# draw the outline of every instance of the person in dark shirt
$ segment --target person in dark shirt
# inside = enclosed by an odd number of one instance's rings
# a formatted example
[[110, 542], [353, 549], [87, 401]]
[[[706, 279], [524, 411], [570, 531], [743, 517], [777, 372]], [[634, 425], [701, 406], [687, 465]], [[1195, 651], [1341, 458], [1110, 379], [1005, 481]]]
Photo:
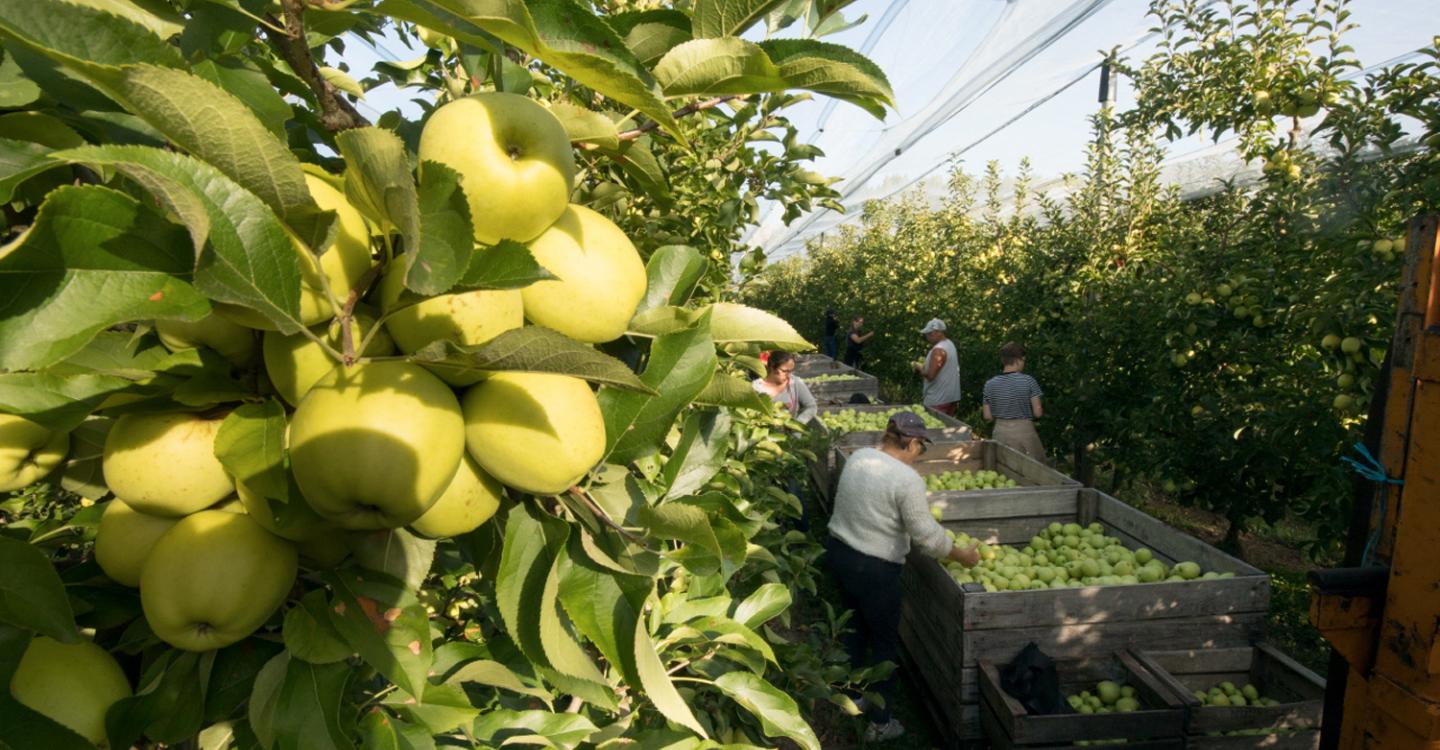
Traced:
[[838, 337], [839, 321], [835, 309], [826, 309], [824, 323], [824, 333], [822, 344], [824, 354], [833, 360], [838, 358]]
[[862, 351], [865, 344], [874, 336], [874, 332], [862, 333], [864, 320], [863, 316], [856, 315], [853, 319], [847, 338], [847, 344], [843, 363], [857, 369], [862, 369], [863, 356]]

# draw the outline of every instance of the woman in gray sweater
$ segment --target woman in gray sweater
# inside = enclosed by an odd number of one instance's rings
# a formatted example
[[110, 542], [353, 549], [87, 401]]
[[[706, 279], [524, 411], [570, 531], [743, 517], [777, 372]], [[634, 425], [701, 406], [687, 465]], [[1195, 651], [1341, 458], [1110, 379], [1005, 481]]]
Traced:
[[785, 406], [793, 418], [802, 423], [808, 423], [815, 417], [818, 407], [813, 395], [807, 385], [797, 376], [793, 374], [797, 364], [793, 352], [777, 350], [769, 353], [766, 363], [767, 375], [762, 378], [756, 378], [752, 383], [754, 390]]
[[[847, 461], [838, 482], [833, 513], [829, 523], [828, 562], [840, 588], [842, 605], [856, 613], [845, 645], [855, 668], [887, 661], [898, 663], [901, 593], [900, 576], [907, 555], [912, 548], [930, 557], [951, 559], [971, 568], [980, 562], [977, 546], [962, 548], [954, 545], [929, 510], [925, 482], [912, 466], [929, 444], [922, 418], [913, 412], [899, 412], [890, 418], [880, 447], [857, 449]], [[895, 673], [876, 689], [887, 700], [884, 708], [869, 707], [866, 712], [871, 724], [866, 733], [869, 741], [885, 741], [902, 735], [905, 729], [890, 714], [889, 705], [895, 693]]]

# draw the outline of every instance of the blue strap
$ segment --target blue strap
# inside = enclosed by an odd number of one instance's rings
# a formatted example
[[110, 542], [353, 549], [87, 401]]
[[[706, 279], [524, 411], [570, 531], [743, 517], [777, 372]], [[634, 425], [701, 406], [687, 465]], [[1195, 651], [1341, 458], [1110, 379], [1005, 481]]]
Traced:
[[1365, 478], [1375, 482], [1399, 485], [1404, 485], [1404, 480], [1389, 477], [1384, 466], [1375, 459], [1362, 442], [1357, 442], [1352, 447], [1360, 456], [1359, 460], [1346, 456], [1342, 456], [1341, 460], [1349, 465], [1358, 473]]

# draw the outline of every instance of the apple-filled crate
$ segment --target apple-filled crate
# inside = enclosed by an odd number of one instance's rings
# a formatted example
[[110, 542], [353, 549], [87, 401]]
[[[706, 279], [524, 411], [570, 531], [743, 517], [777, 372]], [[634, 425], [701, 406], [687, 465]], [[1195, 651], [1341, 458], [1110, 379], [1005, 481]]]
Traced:
[[[927, 497], [933, 511], [940, 520], [960, 520], [968, 517], [974, 503], [997, 497], [1003, 507], [1011, 507], [1022, 498], [1043, 508], [1048, 503], [1074, 497], [1079, 482], [1012, 448], [994, 440], [941, 440], [931, 444], [914, 464], [915, 470], [931, 484], [933, 480], [957, 474], [964, 474], [980, 481], [976, 484], [994, 485], [1000, 482], [1013, 483], [1014, 486], [978, 486], [972, 489], [930, 489]], [[835, 480], [852, 454], [862, 446], [842, 445], [837, 448], [835, 458]]]
[[[927, 435], [933, 442], [947, 444], [968, 441], [972, 438], [971, 427], [962, 421], [928, 407], [917, 405], [871, 404], [867, 405], [821, 406], [810, 426], [816, 445], [815, 458], [810, 466], [812, 477], [819, 491], [821, 503], [828, 509], [839, 474], [838, 454], [841, 450], [880, 446], [884, 431], [884, 421], [879, 416], [899, 410], [912, 410], [922, 414], [930, 425], [937, 425], [926, 430]], [[826, 425], [827, 419], [846, 412], [862, 415], [873, 415], [879, 428], [847, 431]]]
[[1089, 585], [1074, 580], [1060, 586], [988, 592], [981, 582], [960, 583], [937, 561], [913, 552], [903, 573], [902, 646], [923, 684], [922, 695], [950, 744], [981, 737], [979, 659], [1005, 665], [1030, 641], [1056, 660], [1072, 660], [1128, 648], [1159, 650], [1248, 647], [1264, 632], [1271, 582], [1267, 574], [1100, 491], [1071, 485], [1053, 493], [1014, 497], [996, 494], [951, 506], [941, 524], [951, 531], [985, 543], [998, 555], [1013, 554], [1056, 525], [1074, 524], [1093, 537], [1092, 529], [1129, 550], [1145, 549], [1171, 572], [1183, 561], [1216, 576], [1135, 584]]
[[1181, 700], [1127, 650], [1089, 657], [1055, 662], [1062, 696], [1077, 698], [1083, 695], [1100, 708], [1071, 713], [1035, 714], [1002, 688], [1001, 665], [987, 659], [979, 660], [977, 668], [981, 697], [980, 716], [985, 738], [995, 750], [1087, 747], [1123, 743], [1128, 750], [1182, 750], [1185, 746], [1185, 708]]
[[806, 383], [818, 403], [824, 405], [842, 405], [849, 404], [851, 398], [857, 394], [862, 395], [872, 403], [879, 399], [879, 382], [876, 377], [855, 368], [830, 360], [831, 364], [817, 368], [806, 368], [809, 372], [801, 375], [799, 366], [796, 371]]
[[1326, 685], [1324, 679], [1267, 643], [1252, 646], [1179, 650], [1138, 650], [1135, 656], [1186, 709], [1187, 747], [1193, 750], [1313, 750], [1319, 746]]

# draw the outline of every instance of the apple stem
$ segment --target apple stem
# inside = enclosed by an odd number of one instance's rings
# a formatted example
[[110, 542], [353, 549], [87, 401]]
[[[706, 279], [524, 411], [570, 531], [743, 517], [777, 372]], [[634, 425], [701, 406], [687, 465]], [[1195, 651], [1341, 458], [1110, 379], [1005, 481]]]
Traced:
[[645, 540], [635, 535], [612, 519], [585, 491], [576, 486], [569, 489], [568, 494], [582, 503], [589, 511], [606, 525], [618, 532], [625, 539], [648, 550], [651, 549]]
[[370, 267], [349, 293], [339, 316], [339, 321], [341, 328], [341, 335], [343, 364], [347, 367], [353, 366], [357, 358], [352, 323], [354, 316], [354, 309], [360, 297], [368, 288], [378, 275], [380, 266], [375, 265]]

